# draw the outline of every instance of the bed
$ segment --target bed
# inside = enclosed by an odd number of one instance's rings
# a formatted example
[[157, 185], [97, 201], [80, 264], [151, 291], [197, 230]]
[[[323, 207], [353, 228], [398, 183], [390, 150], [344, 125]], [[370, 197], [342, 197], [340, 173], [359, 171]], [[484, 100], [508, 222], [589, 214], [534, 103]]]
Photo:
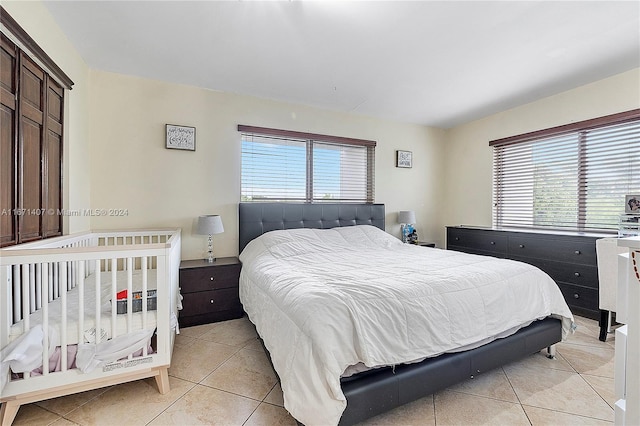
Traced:
[[553, 355], [553, 346], [569, 334], [573, 326], [573, 318], [556, 284], [543, 271], [520, 262], [402, 244], [399, 240], [384, 232], [384, 205], [241, 203], [239, 209], [241, 262], [240, 296], [244, 309], [263, 341], [282, 386], [286, 410], [302, 424], [352, 424], [432, 393], [480, 373], [547, 348]]
[[169, 392], [168, 371], [177, 324], [177, 312], [181, 305], [178, 283], [181, 243], [180, 229], [150, 229], [126, 231], [87, 232], [13, 246], [0, 250], [0, 379], [1, 425], [11, 424], [21, 405], [55, 397], [154, 376], [160, 393]]

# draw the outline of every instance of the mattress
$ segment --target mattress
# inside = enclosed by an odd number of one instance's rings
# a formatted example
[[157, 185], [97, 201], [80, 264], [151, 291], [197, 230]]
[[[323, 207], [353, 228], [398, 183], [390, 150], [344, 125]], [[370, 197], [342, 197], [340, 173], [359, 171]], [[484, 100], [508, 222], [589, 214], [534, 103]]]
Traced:
[[[79, 331], [80, 326], [79, 315], [79, 285], [67, 292], [67, 323], [66, 328], [67, 344], [78, 344], [80, 335], [90, 343], [96, 342], [96, 298], [95, 273], [86, 277], [84, 281], [84, 317], [82, 335]], [[112, 327], [111, 286], [112, 277], [111, 272], [101, 272], [100, 277], [100, 331], [101, 341], [126, 334], [130, 330], [134, 331], [143, 328], [143, 312], [136, 312], [131, 315], [131, 322], [128, 314], [120, 314], [116, 315], [115, 327]], [[48, 308], [49, 327], [55, 330], [58, 336], [62, 336], [62, 300], [59, 298], [49, 303]], [[116, 271], [117, 291], [127, 290], [127, 271]], [[132, 274], [132, 291], [142, 291], [142, 270], [135, 270]], [[157, 289], [157, 274], [155, 269], [147, 269], [147, 290]], [[9, 341], [13, 341], [23, 334], [23, 320], [12, 326], [10, 330]], [[154, 329], [156, 325], [156, 310], [147, 310], [145, 329]], [[29, 316], [30, 328], [42, 323], [43, 310], [38, 310]]]
[[239, 256], [243, 264], [240, 281], [240, 297], [246, 312], [263, 338], [281, 382], [286, 409], [299, 421], [309, 426], [316, 424], [337, 424], [347, 404], [340, 386], [340, 377], [348, 367], [361, 364], [368, 368], [405, 363], [477, 346], [514, 332], [535, 320], [552, 315], [562, 320], [564, 339], [570, 331], [574, 319], [558, 287], [548, 275], [533, 266], [515, 261], [408, 245], [372, 226], [353, 226], [328, 230], [300, 229], [269, 232], [250, 242]]

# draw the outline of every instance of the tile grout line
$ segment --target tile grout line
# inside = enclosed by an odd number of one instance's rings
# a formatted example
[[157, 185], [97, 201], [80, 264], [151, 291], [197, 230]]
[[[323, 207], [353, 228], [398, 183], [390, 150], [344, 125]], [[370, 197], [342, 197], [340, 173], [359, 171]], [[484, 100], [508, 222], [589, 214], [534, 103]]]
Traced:
[[533, 426], [533, 423], [529, 415], [525, 409], [523, 404], [511, 381], [511, 380], [508, 375], [504, 368], [505, 367], [500, 367], [511, 389], [516, 397], [517, 400], [520, 407], [528, 421], [531, 426]]

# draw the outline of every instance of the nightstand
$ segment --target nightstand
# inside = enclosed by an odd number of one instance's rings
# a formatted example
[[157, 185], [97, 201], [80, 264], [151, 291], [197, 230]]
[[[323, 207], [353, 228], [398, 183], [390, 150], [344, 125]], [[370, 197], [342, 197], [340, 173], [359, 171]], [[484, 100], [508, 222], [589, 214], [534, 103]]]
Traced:
[[419, 241], [418, 240], [417, 245], [424, 247], [428, 247], [435, 248], [436, 244], [432, 242]]
[[185, 260], [181, 262], [179, 274], [183, 308], [179, 313], [179, 323], [181, 327], [185, 327], [213, 322], [239, 318], [243, 315], [243, 310], [240, 302], [238, 289], [241, 264], [237, 257], [217, 258], [212, 264], [203, 259], [193, 260]]

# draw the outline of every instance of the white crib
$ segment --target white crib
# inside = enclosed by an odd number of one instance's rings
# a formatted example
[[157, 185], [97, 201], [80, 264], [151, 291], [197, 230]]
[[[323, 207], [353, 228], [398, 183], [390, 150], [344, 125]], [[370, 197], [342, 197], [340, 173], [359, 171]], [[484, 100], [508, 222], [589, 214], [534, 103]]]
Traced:
[[[0, 425], [11, 425], [20, 405], [153, 376], [161, 394], [169, 391], [168, 372], [177, 325], [177, 310], [181, 307], [178, 283], [181, 243], [180, 230], [171, 229], [89, 232], [54, 238], [7, 248], [0, 250], [0, 360], [4, 388], [0, 388]], [[26, 347], [39, 368], [19, 373], [8, 369], [14, 359], [24, 357], [18, 348]], [[37, 341], [37, 354], [26, 342]], [[139, 338], [138, 348], [131, 341]]]

